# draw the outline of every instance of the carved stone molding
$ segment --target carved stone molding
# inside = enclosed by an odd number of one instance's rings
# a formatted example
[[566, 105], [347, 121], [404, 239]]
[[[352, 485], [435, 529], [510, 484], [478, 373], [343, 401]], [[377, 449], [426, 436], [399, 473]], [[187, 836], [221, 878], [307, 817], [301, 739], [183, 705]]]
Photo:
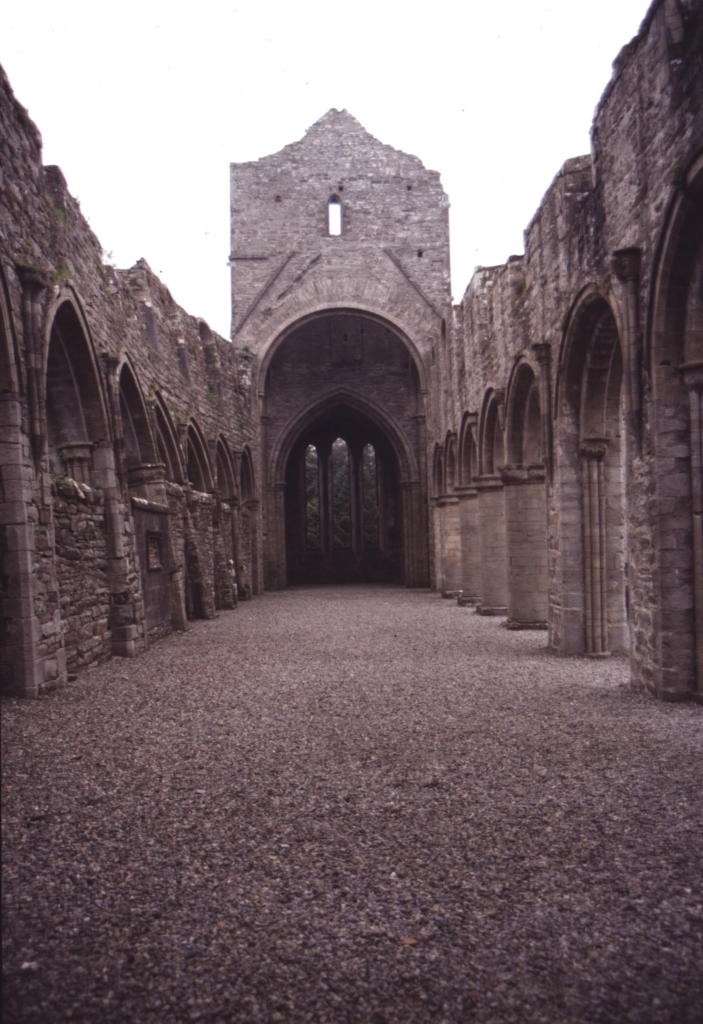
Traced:
[[621, 283], [633, 283], [638, 281], [639, 277], [641, 261], [641, 249], [637, 247], [630, 247], [614, 251], [611, 257], [611, 266], [614, 274]]

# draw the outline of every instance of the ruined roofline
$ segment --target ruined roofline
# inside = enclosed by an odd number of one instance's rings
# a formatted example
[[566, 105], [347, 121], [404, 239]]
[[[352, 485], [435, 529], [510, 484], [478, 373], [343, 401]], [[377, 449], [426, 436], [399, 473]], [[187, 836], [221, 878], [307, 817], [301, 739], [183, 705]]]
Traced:
[[426, 167], [420, 158], [414, 154], [408, 153], [383, 142], [371, 133], [347, 110], [332, 107], [309, 127], [299, 139], [287, 144], [280, 149], [252, 160], [230, 162], [230, 169], [261, 165], [271, 160], [294, 155], [297, 149], [324, 131], [335, 131], [340, 134], [356, 133], [364, 135], [375, 143], [379, 150], [390, 156], [400, 157], [429, 174], [442, 177], [439, 171]]
[[648, 34], [658, 8], [664, 5], [667, 0], [652, 0], [640, 23], [637, 31], [630, 40], [621, 47], [612, 63], [612, 70], [610, 79], [606, 84], [595, 106], [591, 126], [592, 149], [593, 151], [593, 133], [600, 111], [606, 104], [622, 73], [624, 68]]

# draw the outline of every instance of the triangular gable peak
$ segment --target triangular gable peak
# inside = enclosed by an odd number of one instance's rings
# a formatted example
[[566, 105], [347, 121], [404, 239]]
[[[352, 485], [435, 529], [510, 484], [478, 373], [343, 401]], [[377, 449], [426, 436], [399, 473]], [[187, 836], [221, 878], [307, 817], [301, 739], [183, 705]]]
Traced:
[[395, 148], [382, 142], [374, 136], [350, 113], [345, 109], [330, 108], [326, 113], [311, 125], [300, 139], [287, 145], [280, 150], [253, 161], [234, 162], [230, 165], [234, 174], [240, 168], [261, 166], [271, 162], [294, 160], [303, 153], [324, 153], [329, 157], [336, 151], [336, 163], [341, 165], [341, 170], [348, 170], [352, 164], [364, 163], [368, 170], [389, 170], [392, 165], [397, 174], [405, 170], [410, 173], [424, 172], [439, 181], [439, 173], [426, 168], [418, 157]]

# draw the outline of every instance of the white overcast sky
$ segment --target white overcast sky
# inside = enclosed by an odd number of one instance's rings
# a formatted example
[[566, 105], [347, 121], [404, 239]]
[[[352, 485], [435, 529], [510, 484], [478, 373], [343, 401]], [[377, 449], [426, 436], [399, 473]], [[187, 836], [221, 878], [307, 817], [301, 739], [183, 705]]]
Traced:
[[44, 163], [58, 163], [110, 260], [123, 268], [144, 257], [184, 307], [227, 337], [229, 333], [229, 163], [258, 159], [296, 140], [331, 107], [346, 108], [380, 141], [418, 156], [427, 167], [439, 171], [451, 204], [452, 289], [458, 302], [476, 265], [500, 263], [523, 250], [523, 231], [563, 160], [590, 150], [589, 125], [618, 51], [636, 33], [648, 7], [647, 0], [497, 0], [358, 0], [344, 4], [307, 0], [200, 0], [198, 4], [169, 0], [85, 0], [34, 0], [9, 4], [2, 17], [0, 57], [17, 96], [37, 124], [44, 140]]

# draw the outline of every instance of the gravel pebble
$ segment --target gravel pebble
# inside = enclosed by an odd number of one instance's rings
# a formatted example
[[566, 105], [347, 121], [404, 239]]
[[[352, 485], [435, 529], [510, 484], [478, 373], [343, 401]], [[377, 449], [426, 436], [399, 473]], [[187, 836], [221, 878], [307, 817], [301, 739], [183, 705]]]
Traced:
[[664, 704], [628, 689], [626, 661], [559, 657], [545, 651], [545, 634], [513, 632], [433, 594], [380, 587], [300, 588], [269, 594], [151, 646], [140, 658], [104, 663], [39, 701], [3, 701], [4, 797], [4, 1021], [9, 1022], [252, 1022], [390, 1024], [481, 1022], [677, 1022], [703, 1022], [703, 718], [697, 706]]

